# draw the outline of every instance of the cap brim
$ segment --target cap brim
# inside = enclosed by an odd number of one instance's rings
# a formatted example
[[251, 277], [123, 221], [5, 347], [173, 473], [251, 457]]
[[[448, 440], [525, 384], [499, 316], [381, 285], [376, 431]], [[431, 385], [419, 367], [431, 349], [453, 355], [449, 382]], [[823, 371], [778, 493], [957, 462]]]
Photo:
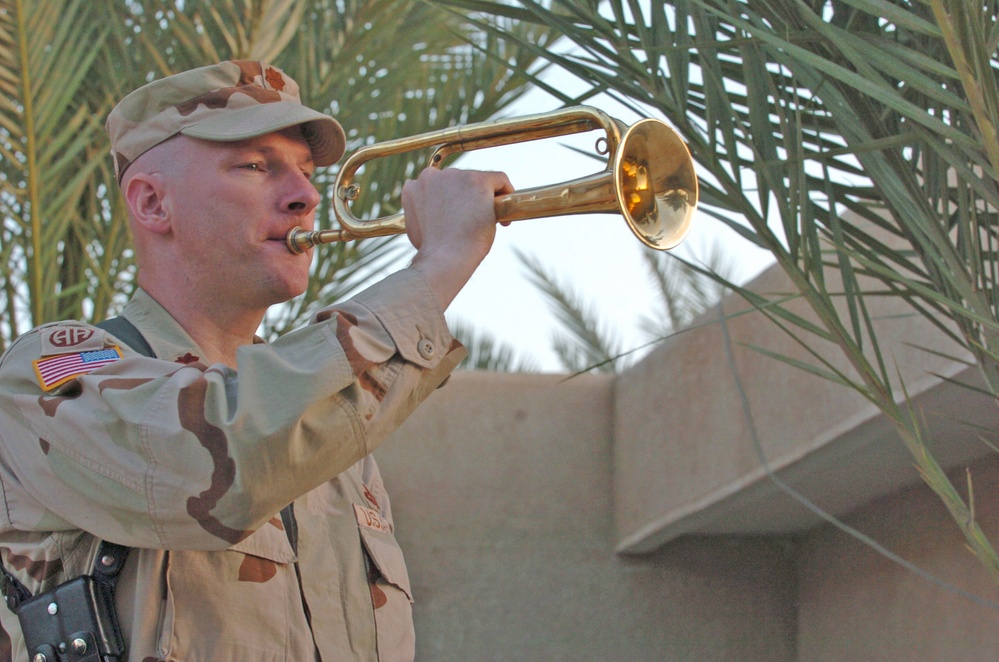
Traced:
[[222, 142], [237, 141], [256, 137], [295, 126], [302, 126], [303, 135], [310, 147], [315, 165], [323, 167], [336, 163], [342, 156], [345, 150], [345, 135], [341, 126], [334, 118], [297, 103], [283, 102], [273, 102], [227, 111], [197, 124], [186, 127], [179, 132], [183, 135], [199, 139]]

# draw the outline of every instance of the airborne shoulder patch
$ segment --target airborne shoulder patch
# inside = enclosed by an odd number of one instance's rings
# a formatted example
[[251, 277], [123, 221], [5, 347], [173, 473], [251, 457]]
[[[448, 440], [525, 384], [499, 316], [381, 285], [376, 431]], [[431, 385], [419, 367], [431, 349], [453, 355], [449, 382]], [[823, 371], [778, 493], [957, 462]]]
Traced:
[[122, 358], [120, 347], [105, 345], [106, 333], [87, 325], [70, 323], [60, 323], [43, 327], [40, 332], [40, 357], [32, 363], [41, 388], [48, 392], [76, 378]]
[[105, 345], [105, 334], [91, 327], [81, 325], [59, 324], [41, 330], [41, 356], [59, 355], [74, 352], [82, 352], [103, 349]]

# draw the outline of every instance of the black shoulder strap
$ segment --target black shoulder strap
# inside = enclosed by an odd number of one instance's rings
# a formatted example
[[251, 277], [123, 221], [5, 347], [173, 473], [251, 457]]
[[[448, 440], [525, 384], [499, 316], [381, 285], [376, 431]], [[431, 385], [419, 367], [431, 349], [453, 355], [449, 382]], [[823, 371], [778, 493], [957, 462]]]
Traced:
[[136, 327], [124, 317], [120, 316], [105, 320], [95, 325], [109, 332], [124, 342], [137, 352], [148, 357], [154, 357], [155, 355], [151, 347]]
[[[106, 583], [112, 591], [129, 551], [128, 547], [102, 540], [98, 552], [95, 562], [93, 574], [98, 580]], [[147, 357], [156, 357], [150, 345], [135, 326], [123, 316], [118, 316], [101, 321], [97, 326], [109, 332], [130, 346], [133, 350]]]
[[[112, 592], [129, 551], [128, 547], [102, 540], [99, 547], [92, 575], [99, 581], [106, 584]], [[139, 353], [149, 357], [155, 356], [151, 347], [135, 326], [125, 318], [119, 316], [102, 321], [95, 325], [112, 334]], [[32, 596], [30, 591], [0, 563], [0, 592], [9, 609], [16, 613], [19, 605]]]

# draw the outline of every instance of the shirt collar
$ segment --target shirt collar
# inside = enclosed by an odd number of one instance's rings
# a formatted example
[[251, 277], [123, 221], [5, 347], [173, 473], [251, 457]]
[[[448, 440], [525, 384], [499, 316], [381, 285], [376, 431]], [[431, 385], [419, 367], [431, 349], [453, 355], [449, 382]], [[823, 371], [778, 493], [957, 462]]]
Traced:
[[181, 326], [155, 299], [139, 287], [124, 308], [122, 315], [138, 329], [154, 351], [156, 357], [165, 360], [182, 363], [205, 362], [201, 359], [202, 351]]

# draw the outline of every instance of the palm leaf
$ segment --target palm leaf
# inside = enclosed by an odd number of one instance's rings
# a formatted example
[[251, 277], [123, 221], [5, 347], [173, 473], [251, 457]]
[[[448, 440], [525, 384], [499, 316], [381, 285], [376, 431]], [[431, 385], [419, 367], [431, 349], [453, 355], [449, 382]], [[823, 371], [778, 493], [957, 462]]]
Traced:
[[881, 351], [867, 302], [870, 297], [897, 296], [940, 326], [939, 314], [957, 326], [948, 337], [975, 356], [992, 394], [999, 394], [996, 222], [999, 206], [997, 57], [999, 21], [992, 6], [947, 0], [913, 3], [890, 0], [839, 0], [832, 2], [737, 0], [693, 0], [687, 3], [605, 2], [599, 15], [590, 4], [520, 0], [513, 9], [502, 3], [440, 0], [440, 4], [473, 10], [482, 22], [489, 14], [556, 26], [575, 49], [550, 53], [547, 60], [590, 84], [586, 94], [607, 93], [675, 123], [702, 169], [702, 209], [771, 253], [793, 284], [795, 307], [806, 303], [811, 319], [779, 300], [737, 290], [807, 348], [828, 340], [847, 358], [855, 376], [836, 371], [818, 354], [798, 367], [853, 388], [879, 406], [900, 433], [924, 477], [959, 522], [970, 546], [999, 582], [999, 559], [928, 449], [922, 422], [902, 405], [906, 391]]
[[92, 245], [93, 234], [79, 204], [89, 178], [107, 157], [92, 150], [103, 129], [96, 117], [102, 117], [109, 108], [106, 104], [89, 105], [90, 97], [83, 91], [91, 82], [88, 75], [109, 33], [100, 20], [102, 4], [75, 0], [43, 2], [8, 2], [0, 14], [11, 20], [0, 31], [2, 42], [0, 66], [6, 101], [0, 108], [4, 137], [0, 151], [0, 212], [4, 221], [3, 256], [11, 268], [4, 276], [4, 306], [8, 311], [5, 325], [12, 336], [29, 325], [62, 315], [71, 316], [81, 311], [75, 286], [96, 269], [85, 248]]
[[[0, 0], [0, 253], [6, 266], [0, 276], [0, 348], [33, 324], [69, 317], [100, 319], [121, 307], [136, 284], [125, 212], [116, 189], [102, 123], [113, 104], [128, 91], [152, 79], [230, 58], [264, 59], [278, 65], [301, 83], [307, 104], [334, 112], [348, 130], [353, 147], [373, 136], [396, 137], [454, 123], [486, 119], [523, 92], [529, 77], [510, 73], [507, 62], [528, 68], [536, 56], [526, 49], [491, 43], [469, 23], [428, 5], [402, 0], [216, 0], [212, 2], [161, 0]], [[318, 251], [309, 292], [269, 317], [262, 331], [271, 336], [300, 323], [318, 307], [357, 290], [398, 263], [405, 252], [403, 243], [376, 241]], [[360, 203], [359, 212], [384, 212], [396, 205], [402, 181], [419, 167], [420, 155], [370, 167], [370, 196]], [[319, 226], [332, 225], [329, 198], [333, 171], [317, 178], [325, 203], [319, 211]], [[534, 43], [545, 43], [548, 29], [531, 26], [519, 30]]]
[[537, 372], [537, 367], [532, 359], [520, 357], [517, 351], [514, 347], [499, 341], [493, 336], [459, 321], [449, 320], [449, 327], [452, 333], [468, 350], [468, 355], [459, 366], [463, 369], [496, 372]]

